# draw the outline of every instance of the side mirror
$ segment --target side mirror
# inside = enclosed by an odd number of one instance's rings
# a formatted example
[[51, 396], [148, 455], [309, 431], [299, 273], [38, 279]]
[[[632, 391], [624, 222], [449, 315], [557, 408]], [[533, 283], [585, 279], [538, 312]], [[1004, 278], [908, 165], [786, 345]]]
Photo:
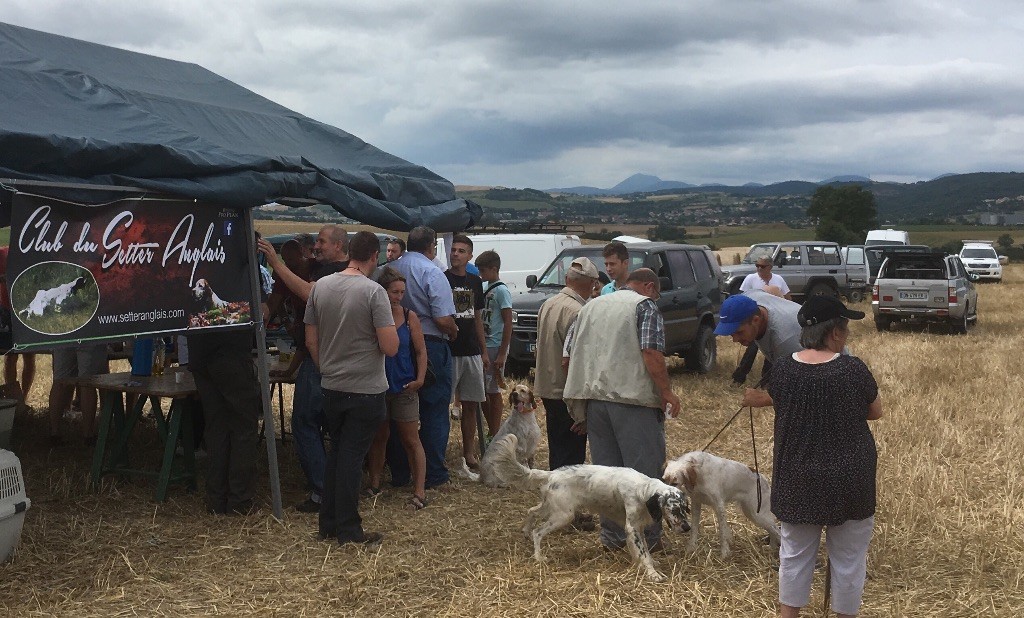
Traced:
[[663, 277], [659, 277], [660, 287], [662, 292], [664, 292], [673, 289], [673, 286], [670, 278], [662, 276]]
[[537, 285], [538, 279], [539, 278], [535, 275], [532, 274], [527, 276], [526, 281], [526, 286], [531, 289]]
[[967, 276], [968, 280], [972, 282], [976, 282], [980, 280], [980, 276], [974, 273], [968, 273]]

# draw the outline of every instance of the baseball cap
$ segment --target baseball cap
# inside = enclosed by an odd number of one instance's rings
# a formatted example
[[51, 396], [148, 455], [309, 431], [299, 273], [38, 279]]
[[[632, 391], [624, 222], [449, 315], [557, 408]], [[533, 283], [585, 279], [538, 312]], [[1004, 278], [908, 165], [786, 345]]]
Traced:
[[748, 319], [758, 311], [758, 304], [750, 297], [741, 294], [730, 296], [722, 303], [719, 322], [713, 334], [721, 336], [730, 336]]
[[587, 257], [580, 257], [573, 260], [571, 264], [570, 269], [590, 278], [595, 279], [599, 279], [599, 273], [597, 268], [593, 262]]
[[799, 311], [797, 318], [801, 327], [812, 326], [839, 317], [858, 320], [865, 317], [865, 313], [847, 308], [838, 298], [828, 295], [818, 295], [809, 297]]

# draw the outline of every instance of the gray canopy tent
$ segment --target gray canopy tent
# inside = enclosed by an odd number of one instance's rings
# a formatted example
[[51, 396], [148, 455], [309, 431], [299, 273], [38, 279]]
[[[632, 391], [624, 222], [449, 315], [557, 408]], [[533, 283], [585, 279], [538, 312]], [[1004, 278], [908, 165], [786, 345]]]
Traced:
[[[105, 203], [131, 194], [176, 196], [197, 199], [197, 207], [222, 205], [248, 208], [251, 228], [251, 208], [272, 202], [296, 205], [327, 204], [346, 217], [386, 229], [403, 231], [422, 224], [444, 232], [465, 230], [481, 217], [479, 205], [457, 198], [450, 182], [428, 170], [380, 150], [350, 134], [291, 111], [197, 65], [175, 61], [0, 23], [0, 178], [6, 184], [39, 195], [85, 205]], [[262, 320], [254, 315], [260, 359], [274, 514], [281, 518], [282, 512]], [[11, 191], [0, 191], [0, 225], [8, 225]], [[251, 283], [255, 298], [258, 285], [254, 270]]]

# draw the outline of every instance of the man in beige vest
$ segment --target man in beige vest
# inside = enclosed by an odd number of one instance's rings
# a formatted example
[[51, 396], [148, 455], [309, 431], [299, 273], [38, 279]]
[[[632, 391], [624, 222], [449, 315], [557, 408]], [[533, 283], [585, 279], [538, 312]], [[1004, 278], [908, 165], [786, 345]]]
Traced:
[[[664, 425], [665, 413], [676, 418], [680, 408], [680, 400], [671, 390], [664, 356], [665, 344], [664, 321], [654, 301], [660, 297], [660, 283], [653, 270], [642, 268], [631, 273], [626, 282], [626, 288], [590, 301], [581, 310], [566, 345], [570, 357], [568, 374], [563, 394], [564, 399], [587, 400], [586, 424], [593, 464], [628, 467], [655, 478], [660, 478], [663, 470], [666, 450]], [[613, 522], [602, 520], [601, 543], [607, 548], [622, 548], [625, 544], [625, 534], [622, 528]], [[661, 525], [657, 523], [644, 530], [649, 547], [659, 548]]]

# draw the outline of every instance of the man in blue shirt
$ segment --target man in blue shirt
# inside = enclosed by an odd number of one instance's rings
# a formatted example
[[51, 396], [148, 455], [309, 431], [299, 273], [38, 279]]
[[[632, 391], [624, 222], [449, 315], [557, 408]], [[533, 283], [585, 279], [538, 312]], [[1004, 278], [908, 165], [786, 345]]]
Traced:
[[[458, 329], [454, 317], [456, 313], [452, 288], [443, 271], [434, 264], [436, 249], [436, 232], [429, 227], [419, 226], [410, 231], [407, 242], [407, 251], [400, 259], [388, 264], [405, 277], [407, 288], [402, 304], [419, 316], [425, 340], [429, 362], [436, 379], [432, 385], [421, 388], [419, 392], [420, 412], [420, 437], [426, 457], [426, 489], [449, 482], [449, 474], [444, 462], [450, 429], [449, 408], [452, 392], [452, 356], [448, 341], [457, 337]], [[393, 484], [400, 487], [409, 481], [409, 469], [403, 453], [396, 453], [391, 462]]]
[[628, 251], [624, 244], [618, 241], [614, 241], [607, 244], [603, 250], [603, 254], [605, 269], [611, 281], [601, 289], [601, 295], [609, 294], [625, 287], [627, 279], [629, 275], [629, 258]]

